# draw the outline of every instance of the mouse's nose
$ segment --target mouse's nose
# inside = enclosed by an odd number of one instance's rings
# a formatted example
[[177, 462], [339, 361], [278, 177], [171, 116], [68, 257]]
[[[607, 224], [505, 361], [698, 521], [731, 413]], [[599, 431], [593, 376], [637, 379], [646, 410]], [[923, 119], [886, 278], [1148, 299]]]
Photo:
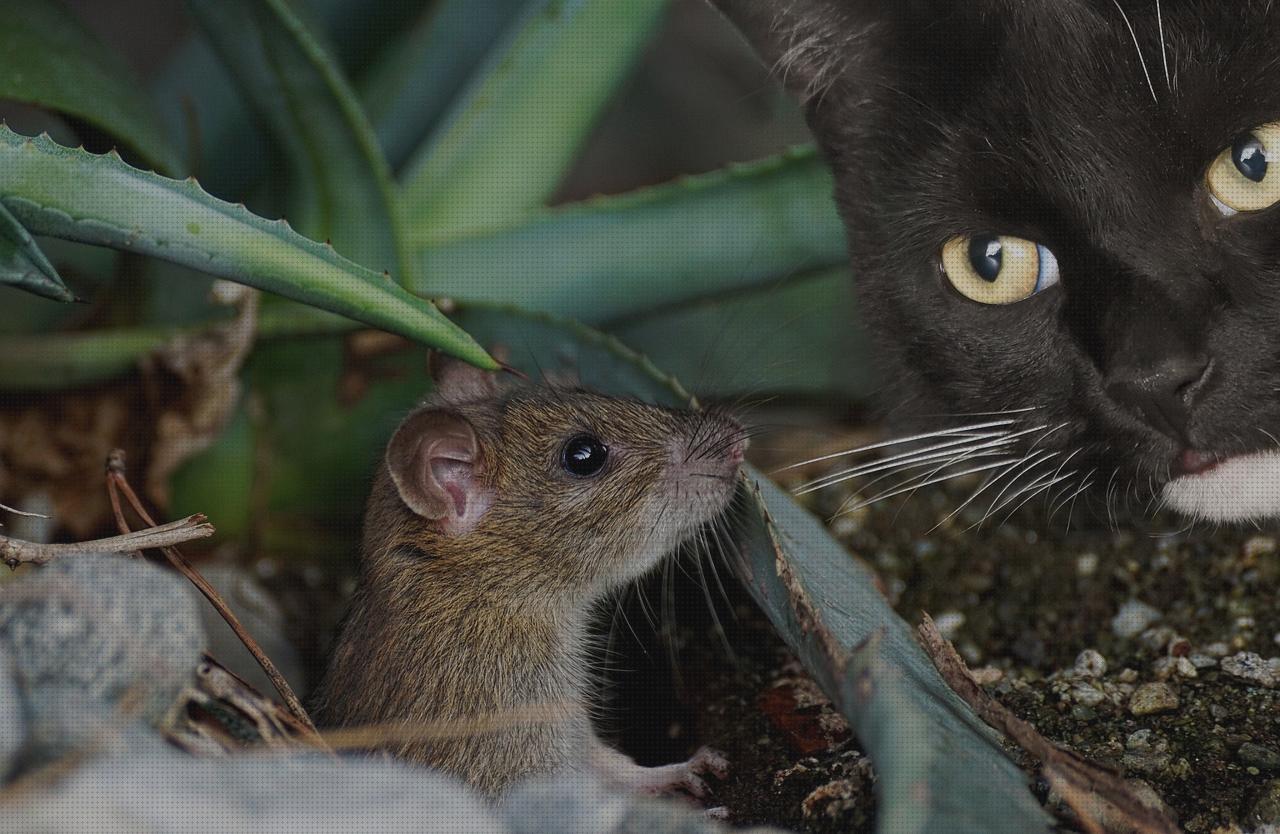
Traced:
[[1111, 371], [1105, 384], [1106, 393], [1114, 402], [1135, 412], [1152, 427], [1176, 440], [1187, 442], [1187, 427], [1192, 407], [1207, 375], [1210, 363], [1204, 356], [1180, 356], [1165, 359], [1149, 365], [1144, 363], [1122, 364]]

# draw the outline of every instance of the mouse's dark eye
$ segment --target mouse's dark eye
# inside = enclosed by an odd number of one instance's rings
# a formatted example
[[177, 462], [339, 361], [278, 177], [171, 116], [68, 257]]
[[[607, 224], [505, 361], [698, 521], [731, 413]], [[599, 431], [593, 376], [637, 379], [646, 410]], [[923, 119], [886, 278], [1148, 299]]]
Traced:
[[561, 455], [561, 466], [566, 472], [577, 477], [591, 477], [600, 473], [607, 463], [609, 448], [598, 438], [589, 434], [574, 435], [564, 446]]

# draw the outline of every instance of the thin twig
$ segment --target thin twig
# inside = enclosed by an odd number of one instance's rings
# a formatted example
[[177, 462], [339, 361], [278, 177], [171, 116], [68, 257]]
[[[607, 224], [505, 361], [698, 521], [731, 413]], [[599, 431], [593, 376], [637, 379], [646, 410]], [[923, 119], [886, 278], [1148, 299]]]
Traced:
[[44, 514], [16, 509], [0, 502], [0, 510], [16, 515], [29, 518], [49, 519], [50, 517]]
[[21, 564], [43, 564], [63, 556], [97, 553], [113, 553], [124, 554], [146, 549], [166, 547], [209, 536], [214, 533], [214, 527], [207, 522], [204, 515], [196, 514], [180, 520], [112, 537], [85, 542], [58, 544], [48, 544], [31, 542], [0, 535], [0, 560], [13, 570]]
[[984, 722], [1009, 738], [1042, 763], [1042, 772], [1049, 784], [1075, 812], [1083, 827], [1092, 834], [1104, 832], [1135, 832], [1139, 834], [1179, 834], [1179, 827], [1160, 810], [1146, 805], [1127, 782], [1115, 773], [1088, 761], [1074, 752], [1061, 748], [1041, 735], [1032, 724], [1019, 718], [983, 690], [949, 641], [942, 637], [931, 617], [925, 614], [918, 631], [921, 644], [943, 678], [956, 694], [969, 705]]
[[[262, 668], [291, 712], [307, 730], [313, 743], [322, 748], [327, 748], [310, 717], [287, 681], [216, 590], [174, 547], [162, 547], [161, 551], [175, 569], [184, 575], [205, 597], [231, 628]], [[114, 450], [109, 457], [107, 465], [107, 483], [117, 524], [124, 531], [128, 532], [128, 525], [121, 511], [117, 491], [123, 495], [139, 518], [146, 523], [154, 525], [153, 520], [126, 479], [123, 450]]]

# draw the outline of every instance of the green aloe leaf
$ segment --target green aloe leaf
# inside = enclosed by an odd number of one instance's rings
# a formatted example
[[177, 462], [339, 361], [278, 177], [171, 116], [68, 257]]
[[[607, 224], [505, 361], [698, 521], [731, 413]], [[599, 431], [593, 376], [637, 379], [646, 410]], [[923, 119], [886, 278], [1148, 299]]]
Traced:
[[864, 400], [873, 394], [878, 384], [854, 299], [852, 282], [847, 269], [835, 269], [683, 304], [609, 326], [607, 330], [704, 396], [725, 398], [773, 395], [821, 397], [825, 404], [842, 395], [846, 400]]
[[392, 168], [398, 168], [435, 126], [481, 63], [500, 34], [530, 0], [440, 0], [422, 13], [415, 25], [383, 51], [357, 84], [369, 116]]
[[75, 301], [75, 296], [66, 286], [59, 274], [25, 228], [0, 203], [0, 284], [14, 286], [43, 297], [60, 301]]
[[874, 573], [849, 555], [820, 522], [764, 476], [750, 470], [753, 502], [741, 516], [737, 572], [788, 644], [849, 721], [877, 769], [877, 830], [886, 834], [909, 832], [948, 834], [1028, 834], [1055, 830], [1051, 819], [1031, 796], [1026, 777], [1000, 748], [998, 738], [948, 687], [914, 638], [911, 628], [892, 610], [877, 587]]
[[54, 0], [0, 0], [0, 98], [20, 101], [59, 111], [88, 122], [120, 140], [155, 168], [171, 174], [180, 173], [184, 168], [137, 78], [117, 55], [108, 50], [63, 4]]
[[243, 208], [208, 196], [194, 180], [178, 181], [130, 167], [113, 154], [99, 156], [57, 145], [46, 137], [27, 139], [0, 125], [0, 201], [30, 232], [146, 254], [271, 292], [429, 344], [485, 368], [496, 364], [478, 344], [427, 302], [407, 292], [384, 277], [339, 256], [333, 249], [296, 234], [283, 221], [266, 221]]
[[534, 0], [496, 48], [441, 127], [414, 155], [402, 180], [406, 222], [413, 241], [419, 244], [433, 235], [496, 228], [521, 217], [530, 209], [543, 204], [556, 188], [583, 141], [662, 16], [668, 0]]
[[617, 196], [593, 199], [561, 208], [543, 210], [504, 230], [453, 239], [439, 239], [420, 250], [421, 274], [431, 276], [410, 285], [413, 290], [465, 301], [514, 302], [528, 309], [557, 314], [595, 324], [733, 290], [773, 283], [780, 277], [847, 263], [845, 233], [833, 203], [831, 173], [811, 149], [800, 148], [783, 155]]
[[[190, 159], [190, 169], [210, 192], [226, 199], [242, 199], [269, 172], [272, 159], [270, 143], [226, 67], [199, 29], [183, 41], [151, 82], [150, 91], [165, 126]], [[403, 31], [419, 7], [434, 0], [302, 0], [291, 8], [318, 22], [334, 52], [348, 68], [371, 61], [371, 52], [381, 52], [391, 33]]]
[[408, 274], [411, 265], [401, 248], [390, 175], [375, 136], [343, 72], [283, 0], [189, 0], [190, 8], [241, 88], [283, 149], [291, 169], [292, 217], [298, 228], [313, 237], [330, 241], [341, 254], [376, 270]]

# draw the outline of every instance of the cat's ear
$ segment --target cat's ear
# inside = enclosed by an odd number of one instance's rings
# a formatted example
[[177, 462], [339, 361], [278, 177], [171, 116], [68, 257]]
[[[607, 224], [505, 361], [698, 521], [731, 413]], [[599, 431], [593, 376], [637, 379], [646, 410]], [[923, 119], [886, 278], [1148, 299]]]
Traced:
[[881, 0], [741, 0], [710, 0], [735, 25], [788, 90], [806, 102], [820, 94], [859, 52], [859, 44], [876, 26], [877, 18], [872, 8], [882, 4]]
[[806, 103], [820, 99], [841, 77], [857, 73], [878, 55], [891, 54], [902, 45], [926, 36], [935, 38], [964, 37], [956, 30], [995, 15], [1018, 11], [1020, 0], [710, 0], [738, 28], [784, 85]]
[[463, 535], [473, 529], [492, 504], [491, 488], [485, 482], [483, 467], [485, 462], [475, 430], [465, 418], [446, 409], [427, 406], [416, 411], [402, 422], [387, 447], [386, 462], [390, 476], [402, 500], [408, 508], [447, 535]]

